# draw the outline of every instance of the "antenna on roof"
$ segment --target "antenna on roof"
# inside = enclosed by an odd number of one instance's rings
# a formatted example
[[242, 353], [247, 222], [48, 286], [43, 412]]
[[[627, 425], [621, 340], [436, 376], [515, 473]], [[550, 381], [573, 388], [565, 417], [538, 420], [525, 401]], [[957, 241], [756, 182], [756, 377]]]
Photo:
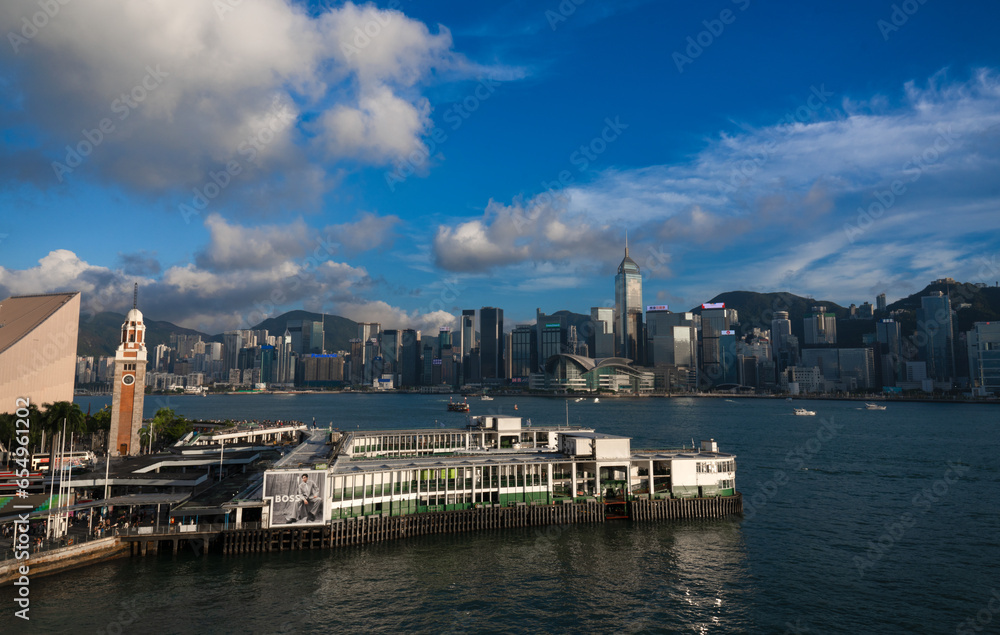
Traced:
[[138, 283], [135, 283], [134, 288], [133, 305], [133, 309], [137, 309], [137, 299], [138, 287]]
[[627, 228], [625, 231], [625, 255], [627, 258], [628, 254], [628, 247]]

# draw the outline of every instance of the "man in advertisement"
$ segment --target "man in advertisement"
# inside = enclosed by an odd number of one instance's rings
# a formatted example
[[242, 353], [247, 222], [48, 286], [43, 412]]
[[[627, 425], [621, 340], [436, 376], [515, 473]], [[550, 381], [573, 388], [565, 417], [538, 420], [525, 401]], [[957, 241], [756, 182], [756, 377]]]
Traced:
[[271, 499], [272, 508], [271, 523], [275, 526], [294, 524], [315, 524], [324, 522], [325, 473], [321, 471], [308, 472], [267, 473], [264, 496]]
[[317, 514], [320, 510], [322, 506], [322, 500], [319, 495], [319, 489], [317, 485], [314, 481], [309, 481], [308, 474], [302, 474], [298, 487], [298, 492], [300, 499], [296, 505], [296, 513], [294, 522], [306, 519], [311, 523], [316, 521]]

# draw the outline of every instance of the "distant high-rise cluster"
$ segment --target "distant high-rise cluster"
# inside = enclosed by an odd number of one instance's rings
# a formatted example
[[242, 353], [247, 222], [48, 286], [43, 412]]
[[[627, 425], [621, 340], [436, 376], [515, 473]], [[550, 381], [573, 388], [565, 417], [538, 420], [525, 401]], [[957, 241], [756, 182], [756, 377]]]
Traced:
[[[811, 302], [791, 306], [779, 297], [771, 309], [742, 318], [734, 307], [720, 301], [709, 301], [690, 311], [672, 312], [668, 305], [644, 305], [642, 269], [630, 255], [626, 237], [624, 256], [614, 276], [614, 306], [592, 306], [587, 315], [563, 310], [547, 314], [537, 307], [533, 322], [505, 323], [504, 309], [492, 306], [462, 310], [455, 323], [432, 330], [383, 328], [378, 322], [359, 322], [343, 350], [330, 350], [326, 319], [288, 319], [277, 334], [253, 328], [229, 331], [216, 341], [205, 341], [196, 333], [172, 333], [167, 342], [150, 347], [146, 375], [129, 367], [137, 382], [162, 391], [197, 391], [214, 384], [232, 389], [354, 387], [360, 389], [450, 390], [465, 387], [485, 389], [513, 387], [540, 390], [610, 390], [684, 392], [714, 390], [806, 393], [848, 391], [950, 390], [958, 387], [980, 395], [1000, 393], [1000, 325], [983, 321], [957, 333], [957, 312], [969, 308], [968, 289], [948, 277], [933, 282], [932, 291], [919, 298], [919, 307], [889, 306], [885, 293], [847, 309]], [[119, 385], [122, 373], [120, 358], [78, 357], [76, 365], [77, 387], [96, 389]], [[134, 442], [124, 432], [119, 447], [131, 453]], [[16, 305], [11, 298], [0, 309], [0, 321]]]

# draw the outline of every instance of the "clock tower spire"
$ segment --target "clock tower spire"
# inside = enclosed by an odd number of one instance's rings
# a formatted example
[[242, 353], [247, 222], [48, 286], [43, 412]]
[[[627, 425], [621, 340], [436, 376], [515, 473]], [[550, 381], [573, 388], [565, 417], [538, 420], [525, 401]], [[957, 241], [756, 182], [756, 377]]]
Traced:
[[111, 421], [111, 427], [109, 433], [109, 453], [119, 456], [136, 455], [139, 451], [139, 431], [142, 426], [142, 421], [147, 353], [145, 345], [145, 328], [142, 314], [137, 308], [138, 284], [135, 284], [133, 298], [133, 307], [128, 313], [122, 326], [120, 342], [116, 352]]

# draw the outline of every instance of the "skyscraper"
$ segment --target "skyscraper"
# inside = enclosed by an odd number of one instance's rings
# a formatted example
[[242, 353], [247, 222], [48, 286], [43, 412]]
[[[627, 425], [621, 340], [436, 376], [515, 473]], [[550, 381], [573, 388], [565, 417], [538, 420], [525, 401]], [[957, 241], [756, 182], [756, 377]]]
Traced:
[[806, 346], [822, 345], [826, 344], [834, 346], [837, 342], [836, 317], [834, 313], [828, 312], [825, 305], [812, 306], [812, 313], [807, 314], [804, 319], [804, 333]]
[[460, 328], [461, 346], [461, 355], [464, 357], [468, 356], [471, 350], [475, 345], [475, 309], [463, 310], [461, 316]]
[[782, 372], [787, 368], [798, 364], [798, 338], [792, 335], [791, 324], [788, 311], [775, 311], [771, 324], [771, 337], [772, 351], [777, 371]]
[[921, 307], [917, 313], [917, 340], [927, 364], [927, 376], [939, 382], [950, 381], [954, 376], [954, 349], [952, 315], [950, 297], [939, 291], [921, 298]]
[[511, 378], [526, 378], [533, 372], [537, 372], [536, 351], [534, 344], [535, 338], [535, 326], [528, 324], [517, 325], [512, 331], [511, 335], [509, 352], [510, 360]]
[[967, 341], [970, 376], [974, 393], [982, 396], [1000, 393], [1000, 322], [976, 322], [967, 335]]
[[627, 358], [640, 365], [644, 363], [643, 352], [644, 345], [643, 326], [642, 282], [639, 266], [629, 256], [626, 236], [625, 254], [615, 278], [615, 326], [618, 355]]
[[491, 307], [483, 307], [480, 311], [481, 361], [483, 379], [502, 379], [504, 375], [504, 362], [503, 309]]
[[738, 321], [738, 315], [736, 309], [727, 309], [724, 303], [709, 303], [702, 305], [701, 324], [702, 373], [705, 381], [714, 386], [723, 383], [731, 383], [736, 366], [735, 351], [731, 349], [735, 344], [734, 327]]
[[591, 318], [593, 335], [588, 340], [591, 355], [595, 358], [605, 358], [614, 356], [615, 343], [614, 332], [614, 307], [591, 307]]
[[420, 360], [419, 337], [418, 332], [413, 329], [406, 329], [402, 331], [399, 346], [400, 385], [406, 387], [412, 387], [418, 385]]
[[469, 366], [469, 356], [472, 349], [477, 346], [475, 339], [475, 309], [462, 310], [459, 328], [460, 342], [461, 370], [463, 381], [467, 383], [470, 381]]
[[897, 381], [902, 378], [901, 339], [901, 331], [900, 326], [894, 319], [883, 319], [876, 324], [876, 338], [877, 352], [875, 360], [880, 372], [879, 379], [883, 387], [890, 387], [895, 386]]
[[[238, 358], [239, 352], [243, 345], [242, 333], [238, 330], [224, 332], [223, 340], [223, 371], [226, 375], [232, 369], [238, 368]], [[285, 333], [289, 333], [288, 328]]]
[[886, 297], [886, 293], [880, 293], [876, 299], [876, 309], [879, 313], [883, 313], [887, 311]]
[[292, 353], [291, 336], [286, 327], [284, 334], [277, 339], [276, 347], [277, 361], [277, 383], [284, 384], [293, 384], [295, 377], [295, 359]]
[[399, 361], [400, 351], [400, 331], [393, 329], [386, 329], [380, 334], [381, 348], [381, 354], [383, 359], [382, 368], [382, 373], [389, 373], [393, 374], [394, 385], [399, 385], [400, 381], [399, 373], [400, 371]]
[[536, 366], [533, 372], [540, 372], [548, 359], [554, 355], [570, 352], [567, 347], [568, 336], [567, 321], [564, 316], [556, 315], [548, 315], [541, 313], [540, 309], [536, 309], [536, 341], [537, 347]]

